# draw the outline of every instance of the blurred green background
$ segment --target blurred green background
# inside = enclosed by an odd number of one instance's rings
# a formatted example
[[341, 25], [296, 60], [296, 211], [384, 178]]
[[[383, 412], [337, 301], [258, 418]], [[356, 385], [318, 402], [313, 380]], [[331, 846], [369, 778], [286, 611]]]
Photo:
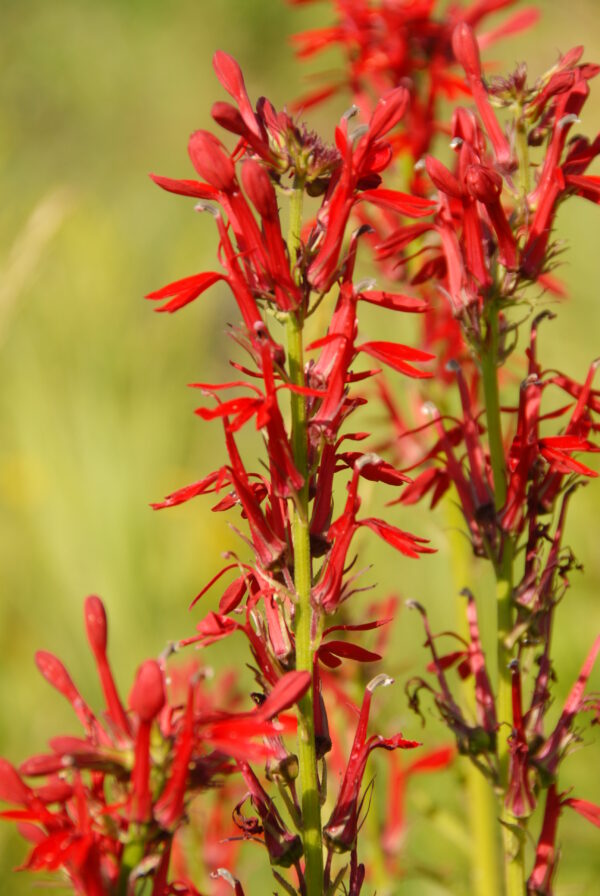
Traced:
[[[327, 4], [292, 9], [281, 0], [220, 0], [216, 3], [150, 0], [5, 0], [0, 5], [0, 505], [0, 753], [15, 762], [42, 748], [51, 734], [78, 730], [68, 710], [36, 673], [32, 652], [43, 647], [61, 656], [92, 703], [99, 695], [83, 633], [82, 600], [91, 591], [103, 595], [111, 619], [111, 654], [124, 691], [141, 659], [159, 653], [166, 641], [191, 633], [199, 613], [187, 613], [188, 602], [219, 567], [220, 553], [235, 544], [223, 518], [212, 516], [202, 499], [171, 512], [152, 513], [149, 502], [211, 470], [220, 447], [218, 426], [203, 425], [192, 413], [198, 399], [184, 384], [223, 377], [229, 346], [223, 328], [236, 314], [230, 297], [217, 289], [178, 316], [155, 315], [142, 295], [173, 279], [213, 266], [215, 243], [212, 222], [192, 213], [192, 202], [159, 192], [147, 178], [148, 172], [190, 177], [185, 144], [192, 129], [210, 126], [209, 105], [223, 94], [212, 72], [211, 57], [217, 47], [233, 53], [243, 66], [252, 98], [264, 92], [279, 106], [302, 92], [307, 69], [294, 61], [287, 39], [292, 32], [330, 20]], [[560, 322], [544, 328], [542, 347], [547, 362], [582, 378], [592, 357], [600, 355], [598, 291], [600, 210], [574, 199], [559, 217], [559, 233], [570, 245], [561, 274], [572, 296], [560, 311]], [[586, 567], [560, 610], [556, 656], [561, 693], [565, 693], [599, 627], [598, 483], [593, 483], [574, 500], [568, 540]], [[406, 562], [368, 541], [382, 595], [393, 589], [428, 606], [437, 629], [454, 624], [444, 517], [415, 507], [397, 513], [397, 523], [433, 539], [440, 552], [431, 559]], [[600, 22], [596, 0], [572, 0], [567, 7], [546, 1], [542, 23], [535, 31], [495, 46], [487, 55], [506, 69], [524, 58], [535, 75], [554, 63], [558, 51], [584, 41], [589, 60], [600, 60]], [[600, 870], [600, 833], [577, 816], [566, 814], [559, 830], [565, 860], [555, 893], [561, 896], [596, 893]], [[460, 879], [466, 865], [450, 840], [423, 819], [423, 795], [417, 795], [407, 845], [407, 866], [433, 857]], [[401, 681], [424, 662], [419, 621], [404, 613], [396, 627], [390, 669]], [[22, 842], [0, 826], [0, 892], [19, 895], [36, 887], [35, 879], [9, 873], [25, 854]], [[565, 765], [563, 786], [576, 785], [576, 795], [599, 800], [598, 749], [585, 747]], [[400, 686], [394, 711], [406, 735], [438, 741], [444, 737], [432, 722], [424, 732], [406, 709]], [[587, 104], [580, 130], [594, 136], [600, 125], [600, 91]], [[340, 99], [312, 118], [327, 136], [347, 103]], [[398, 895], [440, 893], [433, 883], [407, 878], [398, 884]], [[445, 784], [451, 811], [460, 812], [460, 792]]]

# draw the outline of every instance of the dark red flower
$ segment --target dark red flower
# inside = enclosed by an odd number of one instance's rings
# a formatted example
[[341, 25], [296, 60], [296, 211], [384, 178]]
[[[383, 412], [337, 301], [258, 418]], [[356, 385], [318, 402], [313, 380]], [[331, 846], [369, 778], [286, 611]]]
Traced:
[[[513, 6], [514, 0], [475, 2], [465, 5], [454, 3], [441, 12], [431, 0], [407, 3], [371, 2], [367, 0], [334, 0], [335, 22], [331, 25], [306, 31], [293, 37], [299, 56], [305, 58], [338, 44], [345, 55], [345, 70], [299, 100], [296, 105], [301, 108], [316, 104], [345, 89], [351, 90], [354, 101], [365, 115], [370, 111], [373, 95], [378, 96], [391, 87], [410, 84], [410, 102], [401, 132], [394, 138], [395, 151], [409, 154], [413, 160], [419, 160], [429, 149], [433, 138], [441, 128], [439, 117], [441, 101], [474, 89], [482, 91], [478, 53], [475, 41], [458, 56], [470, 64], [466, 86], [456, 73], [452, 38], [457, 27], [476, 28], [500, 7]], [[494, 40], [529, 27], [540, 15], [536, 9], [528, 8], [515, 14], [478, 39], [486, 47]], [[310, 0], [289, 0], [296, 5]]]
[[367, 739], [367, 729], [372, 693], [377, 687], [392, 684], [393, 680], [382, 674], [371, 680], [366, 689], [350, 755], [334, 809], [323, 831], [326, 842], [330, 848], [337, 852], [353, 850], [356, 844], [360, 813], [363, 800], [359, 797], [368, 756], [373, 750], [379, 748], [389, 750], [413, 748], [420, 746], [419, 742], [404, 739], [400, 734], [386, 739], [380, 735], [373, 735]]
[[[121, 873], [151, 874], [157, 896], [171, 892], [167, 887], [167, 872], [172, 836], [185, 819], [191, 797], [234, 768], [228, 758], [264, 758], [273, 752], [267, 741], [296, 730], [296, 719], [283, 713], [305, 693], [311, 681], [308, 673], [292, 672], [279, 678], [254, 708], [245, 712], [214, 711], [201, 693], [201, 678], [194, 672], [188, 682], [186, 707], [168, 701], [163, 661], [148, 660], [139, 667], [128, 702], [131, 712], [124, 712], [106, 657], [106, 614], [100, 599], [94, 596], [85, 601], [86, 628], [106, 697], [108, 710], [107, 723], [100, 721], [83, 701], [61, 662], [48, 653], [38, 653], [38, 664], [45, 677], [71, 702], [83, 725], [86, 738], [56, 737], [51, 741], [52, 753], [32, 757], [23, 763], [19, 774], [6, 760], [0, 760], [0, 798], [21, 808], [1, 812], [2, 817], [28, 823], [24, 833], [35, 844], [23, 868], [65, 871], [77, 891], [94, 896], [111, 894]], [[128, 867], [124, 845], [134, 838], [139, 841], [138, 868]], [[47, 782], [30, 788], [20, 777], [47, 778]]]

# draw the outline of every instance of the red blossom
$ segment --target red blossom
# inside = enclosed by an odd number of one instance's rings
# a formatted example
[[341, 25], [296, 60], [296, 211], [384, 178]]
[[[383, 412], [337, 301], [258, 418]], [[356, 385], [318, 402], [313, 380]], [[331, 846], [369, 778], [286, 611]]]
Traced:
[[[477, 28], [499, 8], [513, 5], [514, 0], [475, 2], [466, 5], [453, 3], [442, 12], [432, 0], [412, 3], [371, 2], [367, 0], [336, 0], [332, 5], [335, 11], [335, 24], [297, 34], [293, 38], [299, 57], [309, 57], [335, 44], [341, 46], [345, 59], [345, 71], [327, 80], [324, 84], [299, 100], [297, 106], [303, 108], [316, 104], [345, 89], [350, 90], [356, 103], [365, 114], [371, 109], [372, 95], [380, 95], [388, 88], [410, 83], [410, 102], [401, 131], [395, 139], [395, 150], [407, 153], [416, 161], [428, 151], [432, 141], [441, 128], [439, 112], [442, 101], [473, 89], [472, 80], [477, 91], [476, 75], [480, 74], [477, 48], [473, 40], [469, 53], [459, 54], [470, 62], [467, 88], [457, 73], [453, 50], [453, 34], [458, 26]], [[539, 11], [529, 8], [513, 15], [480, 38], [481, 44], [487, 46], [494, 40], [527, 28], [536, 21]], [[294, 4], [311, 0], [289, 0]]]
[[558, 850], [556, 841], [558, 822], [564, 805], [568, 805], [596, 826], [600, 826], [600, 807], [583, 800], [572, 798], [566, 798], [557, 792], [556, 784], [552, 784], [547, 792], [543, 824], [536, 848], [534, 867], [527, 881], [527, 890], [528, 896], [552, 896], [552, 880], [555, 872], [558, 859]]
[[323, 831], [326, 842], [336, 851], [347, 851], [355, 848], [362, 801], [359, 797], [368, 756], [374, 749], [381, 748], [388, 750], [409, 749], [420, 746], [419, 742], [403, 739], [400, 734], [386, 739], [378, 734], [367, 738], [367, 729], [372, 693], [377, 687], [390, 685], [394, 681], [385, 675], [379, 675], [367, 685], [350, 755], [334, 809]]
[[[296, 719], [283, 713], [305, 693], [310, 683], [310, 674], [295, 671], [281, 677], [256, 707], [245, 712], [212, 711], [200, 692], [201, 679], [194, 673], [188, 683], [186, 707], [168, 703], [163, 662], [148, 660], [139, 667], [129, 699], [130, 713], [124, 711], [106, 657], [106, 613], [99, 597], [88, 597], [85, 606], [86, 628], [109, 708], [108, 726], [104, 726], [83, 702], [63, 665], [52, 655], [40, 652], [37, 662], [47, 679], [73, 702], [83, 724], [85, 738], [55, 737], [51, 742], [52, 754], [33, 757], [22, 764], [21, 774], [36, 779], [48, 776], [47, 782], [29, 788], [11, 765], [0, 759], [0, 798], [21, 808], [1, 812], [3, 817], [28, 823], [27, 836], [34, 846], [23, 867], [32, 870], [65, 870], [76, 891], [96, 896], [106, 896], [116, 885], [123, 857], [123, 844], [130, 836], [142, 837], [140, 859], [154, 875], [154, 893], [168, 893], [166, 878], [171, 839], [185, 819], [190, 798], [210, 785], [218, 776], [233, 771], [228, 757], [268, 756], [272, 750], [262, 742], [296, 730]], [[108, 800], [118, 792], [123, 797], [116, 803]]]

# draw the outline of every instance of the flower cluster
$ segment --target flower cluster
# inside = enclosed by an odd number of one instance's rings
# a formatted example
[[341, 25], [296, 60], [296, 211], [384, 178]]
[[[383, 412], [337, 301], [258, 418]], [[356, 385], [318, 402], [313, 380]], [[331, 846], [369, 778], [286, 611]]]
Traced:
[[[560, 289], [552, 273], [557, 253], [552, 234], [557, 208], [572, 195], [599, 202], [599, 181], [586, 170], [600, 151], [600, 138], [569, 137], [589, 93], [589, 82], [600, 69], [581, 61], [582, 47], [563, 55], [552, 69], [530, 86], [524, 65], [508, 78], [484, 82], [477, 40], [464, 20], [452, 32], [452, 47], [475, 108], [455, 108], [449, 129], [454, 162], [448, 166], [429, 153], [420, 160], [423, 193], [437, 202], [431, 215], [395, 209], [396, 193], [385, 190], [385, 217], [368, 216], [378, 261], [431, 296], [436, 289], [447, 299], [444, 312], [436, 302], [428, 311], [428, 347], [439, 345], [446, 364], [443, 404], [426, 401], [429, 422], [410, 430], [388, 386], [381, 389], [395, 423], [394, 458], [404, 473], [422, 469], [397, 500], [409, 505], [429, 495], [434, 507], [449, 491], [458, 501], [475, 556], [490, 559], [498, 582], [498, 642], [500, 682], [494, 687], [480, 640], [475, 599], [467, 589], [468, 639], [459, 638], [459, 649], [440, 656], [422, 606], [436, 687], [419, 676], [407, 685], [411, 703], [417, 709], [419, 691], [426, 687], [456, 738], [459, 751], [468, 755], [502, 793], [506, 822], [522, 833], [542, 791], [554, 785], [559, 763], [576, 736], [572, 725], [581, 709], [598, 709], [596, 701], [584, 698], [584, 687], [599, 645], [597, 641], [553, 732], [545, 732], [544, 721], [551, 699], [551, 638], [555, 611], [576, 561], [562, 544], [568, 503], [579, 481], [598, 474], [574, 455], [599, 450], [590, 439], [598, 429], [599, 393], [593, 387], [594, 361], [583, 384], [558, 371], [545, 369], [538, 357], [538, 328], [549, 312], [538, 313], [533, 320], [525, 359], [526, 373], [513, 403], [504, 395], [508, 381], [498, 375], [517, 345], [517, 329], [527, 307], [536, 307], [540, 292]], [[474, 717], [469, 718], [446, 677], [452, 666], [474, 682]], [[538, 668], [528, 687], [530, 708], [523, 708], [523, 681], [529, 678], [532, 657]], [[538, 883], [539, 856], [529, 883], [531, 892], [551, 892]], [[507, 133], [494, 107], [505, 108], [513, 118]], [[524, 850], [521, 835], [507, 850], [510, 859]], [[427, 391], [421, 385], [419, 401], [427, 400]], [[588, 810], [587, 816], [597, 820], [597, 810]], [[547, 840], [547, 824], [540, 835]]]
[[[202, 200], [195, 208], [213, 213], [219, 233], [219, 256], [226, 271], [195, 274], [150, 294], [150, 300], [168, 300], [159, 310], [176, 311], [221, 278], [230, 286], [245, 325], [233, 333], [250, 362], [231, 364], [248, 379], [222, 384], [194, 384], [216, 403], [196, 411], [205, 420], [220, 419], [223, 424], [228, 463], [191, 485], [178, 490], [154, 507], [173, 506], [201, 494], [226, 492], [212, 510], [240, 509], [248, 525], [252, 563], [234, 557], [208, 585], [227, 575], [232, 578], [219, 599], [218, 612], [211, 612], [198, 623], [198, 633], [184, 642], [207, 645], [241, 631], [247, 639], [256, 665], [255, 673], [262, 686], [273, 686], [287, 670], [304, 668], [313, 677], [312, 698], [300, 721], [316, 744], [311, 766], [331, 748], [321, 669], [338, 667], [343, 661], [374, 662], [381, 656], [357, 644], [331, 637], [334, 632], [375, 629], [381, 622], [324, 627], [324, 623], [355, 591], [354, 577], [348, 572], [352, 539], [359, 529], [367, 528], [404, 555], [416, 557], [431, 550], [422, 539], [376, 517], [360, 517], [359, 485], [363, 478], [398, 488], [409, 479], [372, 452], [344, 450], [343, 441], [362, 441], [367, 433], [340, 430], [365, 399], [351, 392], [352, 383], [379, 372], [352, 369], [361, 354], [412, 378], [430, 375], [415, 364], [430, 361], [431, 354], [393, 342], [358, 339], [357, 304], [366, 301], [388, 311], [421, 311], [425, 306], [405, 296], [354, 285], [353, 278], [361, 228], [344, 245], [350, 217], [357, 204], [386, 205], [389, 192], [380, 188], [381, 175], [393, 157], [386, 135], [405, 114], [409, 94], [403, 87], [387, 92], [377, 104], [364, 131], [351, 132], [348, 115], [337, 126], [335, 148], [326, 146], [284, 112], [279, 114], [264, 98], [252, 109], [238, 64], [223, 52], [215, 55], [215, 71], [236, 105], [219, 102], [213, 108], [214, 121], [240, 139], [232, 154], [209, 132], [195, 132], [189, 144], [190, 157], [202, 181], [153, 178], [164, 189]], [[392, 749], [416, 745], [399, 737], [366, 736], [372, 689], [391, 680], [380, 675], [367, 687], [350, 757], [330, 819], [323, 829], [328, 850], [323, 886], [330, 886], [333, 851], [355, 851], [366, 760], [373, 747]], [[302, 851], [249, 766], [241, 769], [266, 836], [264, 841], [274, 866], [296, 865], [301, 889], [312, 872], [297, 865]], [[283, 748], [266, 773], [284, 782], [295, 818], [302, 817], [306, 851], [306, 793], [315, 769], [300, 768], [302, 793], [299, 797], [291, 770], [299, 765]], [[252, 419], [263, 436], [268, 459], [264, 473], [248, 471], [238, 449], [237, 432]], [[301, 337], [307, 321], [332, 290], [338, 294], [326, 333], [305, 346]], [[429, 214], [435, 206], [430, 201], [403, 194], [394, 196], [394, 207], [410, 214]], [[290, 194], [291, 235], [286, 244], [281, 229], [277, 192]], [[301, 230], [301, 205], [304, 194], [321, 198], [314, 220]], [[347, 498], [339, 513], [334, 513], [334, 481], [347, 472]], [[274, 330], [282, 321], [287, 327], [287, 351], [275, 340]], [[354, 858], [351, 873], [356, 893], [362, 871]], [[291, 401], [291, 425], [287, 423], [281, 400]], [[251, 392], [222, 400], [222, 389]], [[246, 832], [255, 822], [239, 821]], [[304, 350], [315, 355], [305, 364]]]
[[[106, 704], [103, 718], [96, 715], [77, 689], [61, 660], [42, 650], [36, 654], [36, 665], [45, 679], [69, 701], [83, 729], [83, 737], [57, 736], [50, 741], [50, 753], [34, 755], [22, 763], [18, 771], [4, 759], [0, 765], [0, 796], [20, 808], [2, 812], [3, 817], [18, 820], [21, 834], [34, 845], [23, 869], [63, 871], [76, 892], [92, 896], [103, 896], [136, 887], [135, 881], [151, 878], [155, 895], [184, 892], [179, 884], [173, 891], [167, 879], [174, 835], [185, 821], [190, 801], [199, 793], [215, 785], [235, 770], [234, 762], [273, 755], [267, 741], [297, 730], [295, 716], [283, 714], [306, 690], [311, 680], [306, 673], [289, 671], [250, 711], [234, 712], [213, 708], [200, 671], [186, 675], [185, 694], [171, 694], [165, 658], [144, 661], [138, 670], [125, 708], [117, 689], [107, 657], [107, 618], [101, 599], [92, 596], [85, 601], [85, 624]], [[27, 785], [23, 778], [44, 779], [42, 784]]]
[[[7, 771], [5, 793], [45, 829], [27, 867], [64, 868], [81, 892], [129, 892], [139, 875], [153, 877], [153, 893], [184, 892], [188, 884], [167, 884], [173, 832], [185, 821], [189, 798], [215, 776], [232, 773], [232, 757], [248, 792], [232, 813], [242, 837], [263, 842], [274, 869], [294, 868], [299, 892], [311, 894], [339, 886], [348, 868], [334, 868], [334, 853], [351, 852], [349, 887], [357, 895], [366, 873], [356, 851], [365, 797], [361, 784], [370, 752], [418, 746], [400, 735], [367, 735], [371, 696], [376, 687], [393, 683], [383, 672], [367, 684], [360, 710], [345, 696], [357, 717], [354, 740], [327, 823], [322, 826], [319, 807], [327, 799], [326, 776], [317, 769], [333, 746], [327, 685], [338, 666], [378, 662], [382, 656], [347, 637], [378, 628], [388, 620], [325, 622], [358, 590], [350, 551], [356, 533], [367, 528], [397, 551], [413, 559], [432, 550], [425, 540], [375, 516], [360, 516], [360, 482], [366, 480], [398, 489], [410, 479], [370, 450], [347, 450], [343, 442], [360, 443], [369, 434], [343, 427], [365, 400], [351, 387], [381, 369], [354, 369], [358, 359], [367, 358], [409, 377], [426, 378], [430, 353], [391, 341], [359, 339], [357, 305], [365, 301], [387, 312], [423, 312], [425, 303], [353, 281], [357, 252], [365, 227], [358, 227], [347, 242], [350, 219], [357, 205], [386, 208], [391, 198], [380, 177], [394, 157], [387, 136], [406, 112], [409, 96], [404, 86], [386, 92], [373, 108], [367, 125], [352, 131], [350, 114], [341, 118], [332, 147], [263, 98], [252, 108], [238, 63], [223, 51], [214, 57], [216, 75], [235, 103], [216, 102], [212, 111], [217, 125], [236, 138], [231, 151], [208, 130], [193, 133], [188, 150], [199, 180], [152, 177], [166, 191], [197, 199], [195, 209], [213, 215], [218, 235], [220, 269], [187, 276], [149, 294], [160, 312], [178, 312], [219, 282], [228, 285], [242, 321], [230, 331], [234, 342], [247, 358], [230, 362], [240, 377], [230, 383], [194, 383], [210, 401], [196, 411], [203, 421], [219, 420], [223, 428], [226, 460], [216, 469], [152, 506], [169, 508], [208, 493], [217, 496], [214, 512], [239, 511], [246, 531], [238, 534], [250, 550], [249, 561], [233, 554], [195, 600], [220, 583], [219, 607], [199, 620], [196, 633], [179, 644], [205, 646], [241, 632], [248, 641], [254, 662], [258, 706], [250, 715], [198, 716], [198, 682], [191, 683], [184, 706], [170, 706], [165, 695], [164, 663], [152, 660], [142, 665], [130, 698], [130, 714], [122, 708], [106, 663], [104, 642], [96, 630], [104, 618], [101, 604], [87, 602], [90, 638], [107, 698], [108, 726], [103, 728], [83, 702], [58, 661], [43, 654], [40, 664], [48, 679], [71, 700], [87, 732], [79, 750], [71, 741], [55, 740], [53, 754], [26, 763], [25, 773], [60, 774], [67, 765], [76, 767], [74, 782], [49, 800], [59, 806], [53, 814], [37, 791], [19, 783], [17, 772]], [[239, 431], [253, 422], [267, 451], [263, 470], [248, 469], [239, 450]], [[297, 756], [281, 736], [289, 728], [273, 718], [291, 703], [298, 703], [299, 735]], [[393, 209], [413, 216], [431, 215], [436, 203], [416, 196], [394, 193]], [[307, 343], [308, 320], [333, 294], [335, 302], [327, 328]], [[265, 778], [281, 792], [289, 818], [285, 819], [249, 762], [266, 758]], [[302, 206], [305, 195], [319, 201], [315, 216], [303, 227]], [[334, 510], [335, 482], [345, 477], [347, 497], [341, 508]], [[289, 198], [289, 237], [283, 238], [279, 201]], [[274, 875], [288, 891], [294, 887], [277, 869]], [[282, 324], [286, 326], [287, 346], [278, 341]], [[254, 743], [257, 735], [267, 743], [260, 751]], [[60, 846], [47, 845], [59, 830]], [[323, 864], [321, 837], [328, 851]], [[255, 814], [245, 814], [247, 798]]]
[[[408, 111], [393, 139], [395, 152], [417, 162], [429, 150], [435, 137], [446, 129], [440, 118], [440, 106], [445, 101], [469, 94], [472, 84], [465, 85], [457, 71], [452, 42], [456, 27], [462, 23], [478, 30], [487, 17], [501, 9], [515, 5], [516, 0], [478, 0], [465, 6], [453, 3], [438, 12], [435, 0], [420, 2], [394, 2], [363, 0], [333, 0], [336, 16], [334, 24], [295, 35], [293, 39], [300, 58], [307, 58], [334, 45], [339, 45], [344, 54], [346, 66], [337, 76], [298, 101], [298, 106], [307, 107], [322, 102], [340, 91], [350, 90], [354, 101], [366, 114], [378, 97], [391, 88], [404, 85], [409, 92]], [[479, 37], [479, 44], [483, 47], [502, 37], [509, 36], [532, 25], [539, 18], [539, 11], [532, 6], [511, 15], [499, 25]], [[303, 4], [312, 0], [289, 0], [294, 4]]]

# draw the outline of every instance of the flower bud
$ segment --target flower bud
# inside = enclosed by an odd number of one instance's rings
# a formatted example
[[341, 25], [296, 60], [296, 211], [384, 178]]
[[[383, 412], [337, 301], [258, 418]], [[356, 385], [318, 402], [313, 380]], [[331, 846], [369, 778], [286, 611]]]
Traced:
[[219, 101], [214, 103], [211, 110], [212, 117], [219, 126], [226, 130], [239, 136], [243, 136], [247, 133], [247, 129], [238, 109], [231, 104], [223, 101]]
[[106, 612], [103, 604], [99, 597], [95, 595], [91, 595], [85, 600], [84, 610], [84, 614], [87, 636], [93, 652], [97, 659], [105, 656], [107, 645], [107, 621]]
[[77, 700], [79, 694], [70, 676], [62, 662], [54, 655], [45, 651], [37, 651], [35, 655], [35, 662], [40, 672], [46, 680], [71, 702]]
[[477, 164], [473, 164], [468, 167], [465, 173], [465, 181], [468, 192], [470, 196], [486, 205], [492, 205], [497, 202], [502, 191], [502, 179], [500, 175], [491, 168]]
[[472, 28], [465, 22], [461, 22], [454, 30], [452, 37], [452, 47], [457, 61], [463, 68], [468, 78], [481, 78], [481, 65], [478, 45]]
[[458, 181], [452, 173], [440, 162], [434, 156], [427, 156], [425, 160], [425, 165], [427, 172], [437, 189], [447, 195], [457, 198], [462, 197], [462, 190]]
[[162, 708], [166, 699], [163, 674], [156, 660], [147, 660], [139, 667], [133, 687], [130, 693], [128, 703], [130, 707], [138, 716], [141, 722], [148, 722], [155, 718]]
[[278, 218], [278, 211], [276, 195], [268, 174], [261, 164], [249, 158], [242, 166], [242, 180], [245, 191], [258, 212], [261, 218], [274, 219]]
[[299, 761], [296, 754], [291, 753], [279, 758], [268, 757], [266, 764], [266, 776], [269, 781], [280, 782], [289, 787], [292, 781], [297, 779], [299, 772]]
[[202, 178], [218, 189], [226, 192], [233, 190], [236, 184], [234, 165], [221, 142], [210, 132], [199, 130], [192, 134], [188, 146], [188, 151], [193, 165]]

